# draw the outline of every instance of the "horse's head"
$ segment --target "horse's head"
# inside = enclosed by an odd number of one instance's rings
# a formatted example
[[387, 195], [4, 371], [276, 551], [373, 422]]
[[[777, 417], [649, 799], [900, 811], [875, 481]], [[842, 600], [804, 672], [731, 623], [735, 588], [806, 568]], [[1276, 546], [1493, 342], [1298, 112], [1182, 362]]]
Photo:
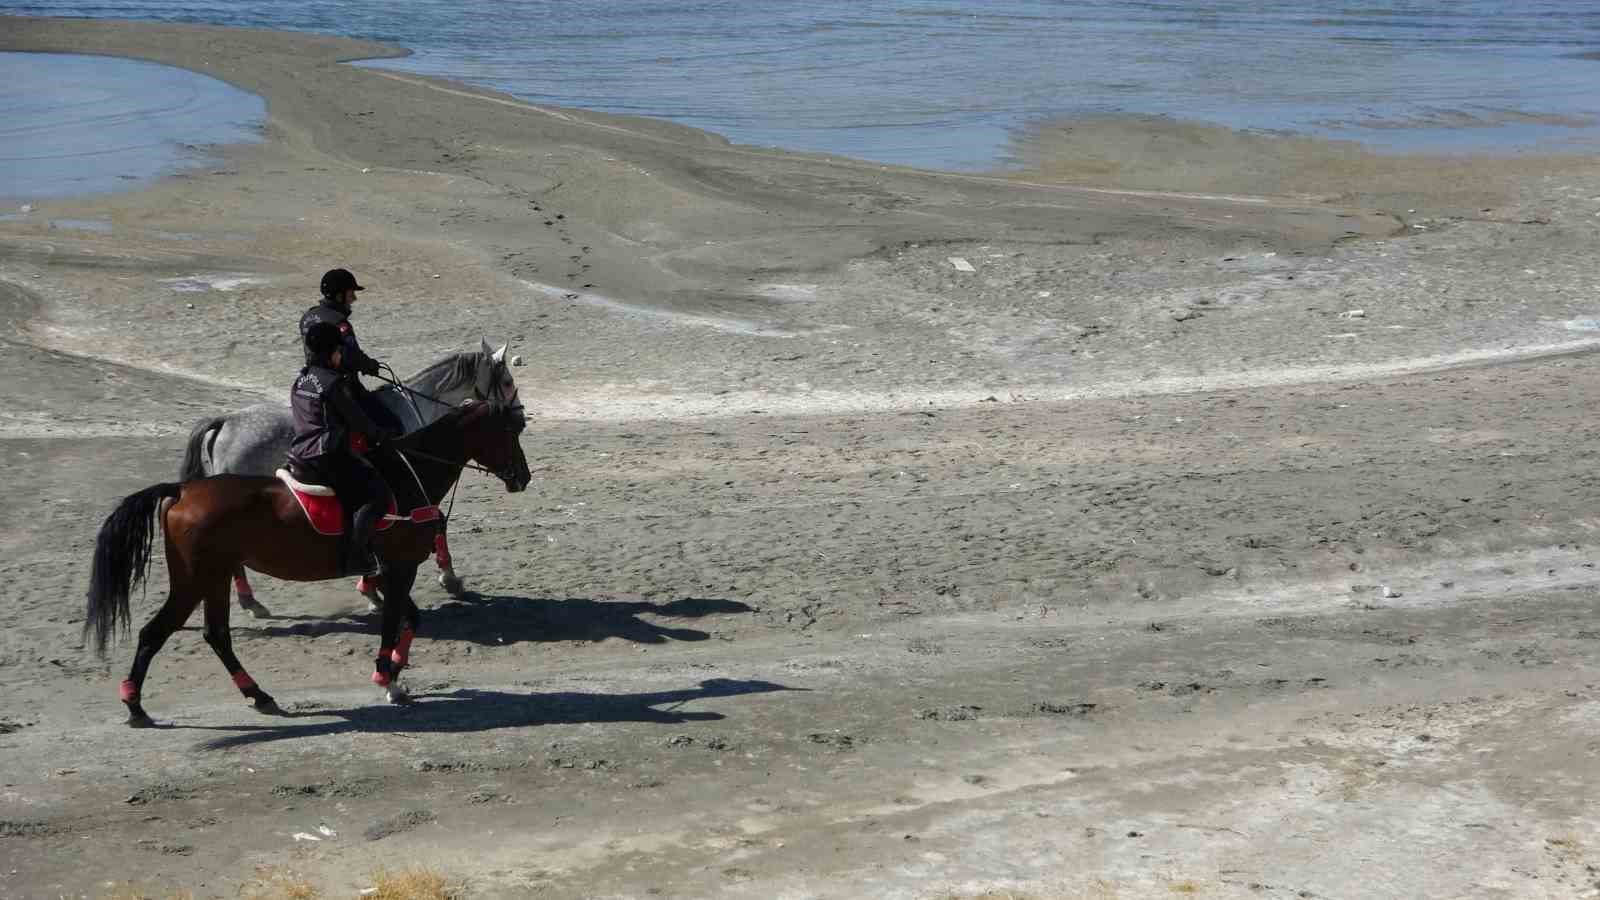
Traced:
[[503, 481], [509, 493], [524, 491], [532, 479], [526, 458], [520, 443], [520, 436], [525, 427], [525, 417], [520, 404], [515, 406], [497, 402], [471, 404], [463, 413], [461, 424], [466, 458], [490, 470]]
[[481, 351], [478, 356], [477, 369], [474, 381], [474, 400], [504, 405], [520, 413], [522, 406], [514, 380], [507, 363], [508, 344], [504, 344], [497, 350], [493, 349], [486, 340], [481, 339]]

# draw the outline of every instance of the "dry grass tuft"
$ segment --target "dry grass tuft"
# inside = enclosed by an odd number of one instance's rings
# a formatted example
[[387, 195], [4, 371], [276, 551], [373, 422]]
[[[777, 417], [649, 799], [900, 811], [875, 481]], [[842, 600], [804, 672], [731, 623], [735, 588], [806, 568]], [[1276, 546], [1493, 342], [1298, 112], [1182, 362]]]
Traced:
[[1199, 883], [1191, 879], [1176, 880], [1169, 883], [1169, 888], [1172, 892], [1177, 894], [1192, 895], [1200, 893], [1202, 889]]
[[108, 893], [102, 895], [102, 900], [194, 900], [194, 896], [191, 892], [184, 890], [165, 895], [150, 893], [132, 883], [118, 884]]
[[1584, 848], [1578, 836], [1574, 833], [1568, 833], [1560, 836], [1546, 839], [1547, 848], [1556, 855], [1559, 860], [1575, 864], [1581, 862], [1584, 856]]
[[372, 893], [363, 893], [363, 900], [458, 900], [463, 895], [460, 886], [453, 883], [442, 873], [424, 868], [408, 868], [393, 872], [382, 870], [375, 872]]
[[996, 891], [989, 891], [979, 894], [969, 894], [965, 895], [951, 894], [939, 900], [1043, 900], [1035, 895], [1025, 894], [1007, 890], [998, 890]]
[[1014, 890], [1009, 887], [991, 887], [980, 894], [962, 894], [962, 892], [950, 892], [950, 894], [940, 894], [932, 900], [1069, 900], [1066, 894], [1036, 894], [1027, 890]]
[[[359, 900], [460, 900], [464, 895], [462, 885], [453, 882], [441, 872], [421, 867], [413, 867], [392, 871], [380, 869], [373, 874], [373, 886], [359, 895]], [[322, 892], [299, 874], [280, 866], [258, 866], [254, 878], [239, 888], [237, 896], [243, 900], [322, 900]], [[195, 900], [194, 894], [186, 890], [166, 894], [150, 891], [130, 882], [117, 885], [108, 893], [101, 895], [100, 900]], [[1021, 895], [1003, 894], [985, 894], [982, 900], [1030, 900]]]
[[287, 869], [271, 866], [257, 867], [257, 877], [240, 888], [239, 895], [244, 900], [319, 900], [321, 892], [302, 877]]
[[[977, 893], [951, 891], [935, 895], [929, 900], [1116, 900], [1121, 894], [1117, 884], [1102, 878], [1095, 878], [1087, 884], [1074, 887], [1062, 886], [1058, 887], [1052, 886], [1030, 891], [1004, 888], [993, 888]], [[1200, 889], [1197, 883], [1194, 889]]]

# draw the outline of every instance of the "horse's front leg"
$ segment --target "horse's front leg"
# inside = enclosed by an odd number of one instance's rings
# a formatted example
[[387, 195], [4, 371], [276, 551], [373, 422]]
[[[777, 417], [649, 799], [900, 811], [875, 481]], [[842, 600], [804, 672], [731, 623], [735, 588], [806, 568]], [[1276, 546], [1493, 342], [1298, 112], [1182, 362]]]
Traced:
[[417, 564], [387, 563], [381, 587], [384, 594], [380, 647], [372, 679], [374, 683], [385, 688], [390, 702], [403, 702], [408, 698], [405, 690], [398, 682], [398, 677], [408, 662], [410, 646], [414, 638], [418, 614], [409, 594], [417, 573]]
[[367, 599], [369, 613], [377, 613], [382, 611], [383, 600], [379, 590], [378, 579], [360, 575], [356, 583], [356, 590]]
[[438, 582], [443, 589], [452, 596], [459, 596], [464, 589], [464, 583], [453, 570], [453, 562], [448, 545], [446, 528], [441, 527], [434, 540], [434, 558], [439, 569]]

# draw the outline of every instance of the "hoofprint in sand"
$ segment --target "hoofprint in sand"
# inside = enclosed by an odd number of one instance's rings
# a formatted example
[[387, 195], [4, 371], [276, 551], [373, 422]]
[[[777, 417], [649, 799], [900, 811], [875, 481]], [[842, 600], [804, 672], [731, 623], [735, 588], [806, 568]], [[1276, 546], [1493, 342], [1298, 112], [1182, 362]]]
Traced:
[[[971, 897], [993, 890], [1028, 896], [1573, 896], [1595, 888], [1593, 727], [1600, 709], [1593, 504], [1598, 172], [1587, 159], [1486, 161], [1470, 207], [1424, 179], [1406, 196], [1256, 201], [1207, 182], [1074, 188], [932, 174], [744, 148], [661, 123], [531, 107], [472, 88], [334, 64], [387, 49], [306, 35], [8, 18], [4, 47], [115, 53], [186, 65], [266, 95], [271, 118], [261, 146], [223, 149], [218, 167], [127, 194], [51, 203], [0, 224], [0, 449], [9, 477], [0, 536], [0, 896], [102, 895], [114, 880], [227, 897], [266, 866], [343, 895], [369, 887], [374, 866], [417, 862], [451, 874], [474, 896]], [[475, 590], [453, 600], [429, 585], [413, 659], [415, 704], [395, 709], [366, 681], [375, 622], [344, 582], [272, 586], [278, 618], [235, 623], [235, 646], [289, 714], [252, 713], [191, 623], [158, 657], [145, 691], [165, 728], [128, 733], [115, 692], [131, 646], [100, 663], [79, 642], [92, 535], [118, 496], [173, 476], [189, 426], [202, 417], [282, 395], [299, 362], [292, 328], [320, 271], [338, 262], [372, 285], [356, 312], [364, 344], [404, 372], [486, 336], [519, 352], [534, 485], [513, 498], [485, 479], [463, 482], [450, 533]], [[159, 558], [137, 619], [153, 613], [167, 579]], [[101, 231], [50, 229], [58, 219], [109, 222]]]

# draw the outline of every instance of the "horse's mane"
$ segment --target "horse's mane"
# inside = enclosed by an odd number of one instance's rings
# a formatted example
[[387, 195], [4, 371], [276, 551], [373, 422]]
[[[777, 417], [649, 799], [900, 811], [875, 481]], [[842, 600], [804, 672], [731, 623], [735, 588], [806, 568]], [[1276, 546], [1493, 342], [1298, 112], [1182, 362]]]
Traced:
[[396, 439], [396, 443], [402, 446], [415, 446], [430, 436], [451, 427], [457, 427], [460, 419], [477, 412], [484, 411], [491, 415], [502, 411], [505, 407], [480, 401], [465, 405], [453, 407], [438, 419], [419, 429], [408, 433]]
[[443, 392], [465, 385], [475, 384], [479, 363], [483, 355], [482, 351], [466, 351], [448, 355], [418, 371], [404, 381], [409, 384], [439, 370], [449, 368], [442, 375], [441, 380], [436, 386], [436, 390]]

